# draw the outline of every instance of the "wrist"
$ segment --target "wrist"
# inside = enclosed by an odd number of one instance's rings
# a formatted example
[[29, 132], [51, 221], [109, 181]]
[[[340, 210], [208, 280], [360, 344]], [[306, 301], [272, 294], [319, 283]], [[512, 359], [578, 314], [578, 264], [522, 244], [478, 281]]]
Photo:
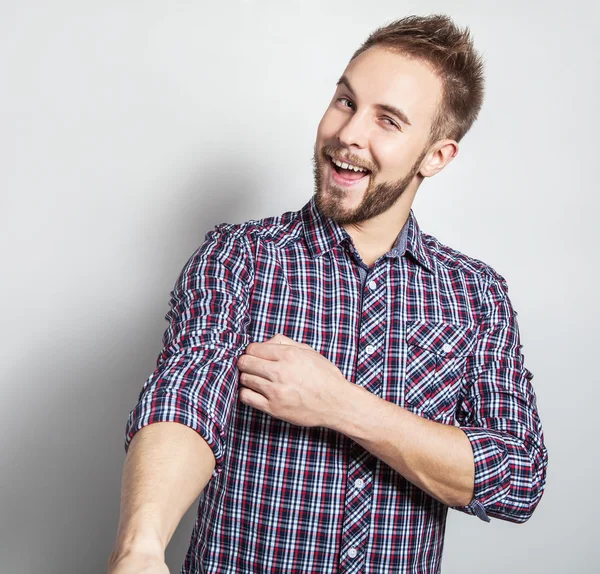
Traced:
[[129, 566], [134, 564], [145, 572], [147, 568], [151, 567], [155, 569], [157, 564], [165, 564], [165, 555], [164, 551], [160, 551], [143, 546], [132, 546], [127, 548], [123, 547], [115, 547], [110, 554], [108, 560], [108, 570], [109, 574], [115, 569], [121, 571], [121, 566], [125, 564]]
[[336, 398], [336, 403], [332, 411], [333, 415], [328, 426], [330, 428], [335, 431], [351, 437], [354, 433], [353, 429], [358, 422], [361, 407], [363, 407], [373, 395], [360, 386], [350, 382], [344, 378], [344, 385], [342, 385]]
[[137, 533], [118, 534], [113, 549], [113, 554], [118, 557], [128, 554], [135, 553], [164, 557], [166, 546], [158, 534], [151, 532], [135, 532]]

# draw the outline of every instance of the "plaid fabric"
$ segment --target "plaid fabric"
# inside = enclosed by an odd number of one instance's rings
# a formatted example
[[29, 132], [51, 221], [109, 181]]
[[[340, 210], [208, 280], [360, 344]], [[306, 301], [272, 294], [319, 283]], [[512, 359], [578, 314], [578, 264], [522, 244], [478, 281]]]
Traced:
[[548, 459], [529, 371], [524, 367], [516, 316], [508, 297], [506, 281], [489, 266], [448, 247], [420, 231], [412, 210], [394, 248], [369, 267], [365, 266], [345, 229], [318, 212], [312, 198], [301, 210], [259, 220], [217, 226], [187, 261], [172, 291], [163, 345], [154, 373], [146, 380], [126, 427], [125, 449], [138, 429], [157, 421], [175, 421], [197, 430], [213, 450], [217, 464], [213, 476], [201, 494], [190, 546], [180, 573], [439, 573], [448, 507], [423, 492], [352, 440], [327, 428], [293, 426], [239, 402], [237, 359], [251, 341], [264, 341], [278, 333], [308, 344], [335, 364], [350, 381], [391, 402], [439, 423], [460, 426], [471, 442], [475, 459], [475, 497], [470, 505], [456, 509], [489, 521], [490, 516], [518, 523], [527, 520], [542, 496]]

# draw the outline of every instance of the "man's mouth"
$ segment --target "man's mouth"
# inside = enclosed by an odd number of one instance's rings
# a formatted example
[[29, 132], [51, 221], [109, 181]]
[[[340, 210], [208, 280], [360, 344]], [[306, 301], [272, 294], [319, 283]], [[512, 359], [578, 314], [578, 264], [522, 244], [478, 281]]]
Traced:
[[368, 176], [371, 172], [365, 168], [335, 159], [328, 156], [329, 161], [332, 168], [332, 178], [338, 183], [342, 185], [352, 185]]

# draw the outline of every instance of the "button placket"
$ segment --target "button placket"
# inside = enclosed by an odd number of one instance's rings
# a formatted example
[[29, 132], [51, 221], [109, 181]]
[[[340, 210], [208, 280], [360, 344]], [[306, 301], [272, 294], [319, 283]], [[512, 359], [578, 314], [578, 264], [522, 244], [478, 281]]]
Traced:
[[386, 300], [381, 291], [383, 278], [367, 280], [365, 276], [363, 291], [363, 302], [360, 316], [358, 357], [356, 367], [356, 376], [355, 380], [357, 384], [369, 390], [375, 394], [379, 394], [382, 383], [382, 375], [385, 344], [385, 330], [387, 326], [387, 317]]
[[344, 518], [342, 529], [342, 539], [340, 551], [340, 562], [338, 571], [340, 574], [357, 573], [362, 570], [364, 559], [364, 550], [368, 541], [372, 499], [372, 475], [375, 465], [375, 458], [367, 451], [360, 446], [350, 451]]
[[[364, 568], [365, 550], [368, 542], [372, 500], [372, 475], [375, 465], [375, 458], [359, 445], [349, 450], [349, 456], [344, 515], [341, 540], [339, 574], [358, 573]], [[381, 393], [385, 347], [385, 335], [387, 327], [387, 316], [386, 299], [379, 284], [375, 279], [367, 281], [365, 277], [359, 328], [358, 351], [355, 382], [377, 396]]]

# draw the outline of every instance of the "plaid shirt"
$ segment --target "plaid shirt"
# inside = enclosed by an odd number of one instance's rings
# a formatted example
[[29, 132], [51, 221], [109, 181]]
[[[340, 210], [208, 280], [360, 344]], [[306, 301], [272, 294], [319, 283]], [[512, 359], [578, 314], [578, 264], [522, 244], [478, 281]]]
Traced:
[[195, 429], [211, 447], [217, 462], [213, 475], [200, 496], [197, 518], [181, 573], [439, 573], [448, 507], [430, 496], [346, 436], [324, 427], [300, 427], [274, 418], [239, 402], [237, 359], [251, 341], [265, 341], [279, 332], [312, 347], [337, 366], [348, 380], [397, 405], [439, 423], [460, 426], [472, 444], [475, 463], [475, 489], [472, 504], [457, 509], [489, 521], [489, 516], [515, 522], [527, 521], [542, 496], [548, 459], [529, 371], [524, 367], [516, 316], [509, 299], [505, 279], [487, 265], [446, 246], [420, 230], [412, 210], [394, 248], [369, 267], [364, 264], [345, 229], [318, 212], [313, 197], [301, 210], [246, 223], [217, 225], [184, 266], [171, 294], [168, 324], [155, 372], [147, 379], [127, 423], [125, 449], [138, 429], [157, 421], [175, 421]]

